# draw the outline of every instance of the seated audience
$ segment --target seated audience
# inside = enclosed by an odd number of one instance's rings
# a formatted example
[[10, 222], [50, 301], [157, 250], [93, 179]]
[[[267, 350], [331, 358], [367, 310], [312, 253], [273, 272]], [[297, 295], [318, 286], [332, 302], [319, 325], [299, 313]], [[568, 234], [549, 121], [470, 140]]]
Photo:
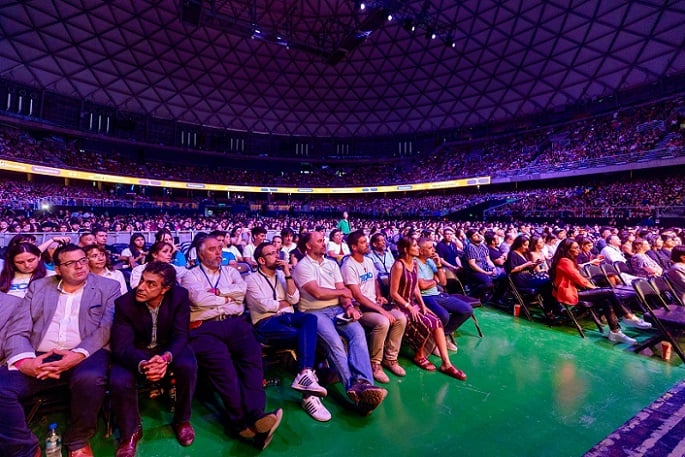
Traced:
[[[629, 266], [628, 260], [621, 249], [621, 238], [617, 235], [610, 235], [606, 240], [606, 246], [601, 250], [600, 254], [604, 257], [604, 261], [610, 264], [614, 264], [617, 262], [622, 262]], [[626, 284], [631, 284], [633, 280], [637, 279], [636, 275], [623, 272], [620, 272], [621, 277]]]
[[22, 300], [19, 298], [0, 291], [0, 366], [4, 366], [6, 361], [5, 344], [7, 337], [7, 333], [9, 326], [10, 318], [16, 314], [22, 312], [21, 308]]
[[514, 240], [511, 246], [510, 251], [505, 264], [505, 269], [510, 276], [512, 281], [517, 288], [526, 289], [532, 289], [540, 293], [543, 299], [543, 307], [546, 317], [550, 320], [555, 320], [555, 313], [559, 314], [559, 307], [552, 293], [552, 284], [547, 272], [537, 272], [536, 267], [545, 261], [539, 256], [534, 260], [529, 260], [528, 251], [530, 243], [530, 238], [526, 235], [519, 235]]
[[404, 376], [407, 372], [399, 365], [397, 360], [406, 326], [406, 316], [400, 311], [388, 305], [388, 301], [381, 293], [380, 285], [377, 272], [373, 262], [368, 255], [369, 251], [368, 239], [363, 230], [358, 230], [348, 234], [347, 241], [351, 254], [343, 263], [341, 271], [344, 283], [352, 292], [352, 297], [359, 305], [362, 315], [359, 321], [367, 332], [371, 364], [374, 380], [383, 383], [388, 383], [389, 379], [383, 370], [383, 366], [397, 376]]
[[673, 263], [666, 274], [674, 289], [684, 304], [685, 302], [685, 245], [678, 245], [673, 248], [671, 252], [671, 259]]
[[453, 334], [461, 325], [473, 315], [473, 309], [470, 304], [453, 295], [438, 290], [438, 286], [444, 287], [447, 283], [442, 259], [437, 255], [432, 241], [427, 238], [418, 239], [419, 254], [416, 258], [418, 269], [418, 286], [426, 306], [431, 311], [441, 320], [445, 337], [447, 350], [457, 352], [457, 347]]
[[10, 246], [5, 255], [5, 261], [0, 276], [0, 291], [19, 298], [23, 298], [30, 284], [34, 281], [41, 278], [54, 275], [56, 272], [47, 270], [42, 259], [42, 254], [36, 245], [29, 243], [22, 242]]
[[343, 232], [339, 229], [335, 228], [329, 233], [330, 240], [327, 245], [327, 251], [326, 255], [331, 258], [337, 261], [339, 265], [341, 264], [343, 257], [350, 254], [349, 248], [343, 239]]
[[[161, 241], [159, 242], [155, 242], [150, 248], [146, 256], [146, 262], [159, 261], [166, 263], [171, 263], [173, 259], [173, 244]], [[131, 288], [137, 287], [146, 264], [135, 266], [131, 273], [129, 281]], [[181, 281], [184, 275], [189, 271], [184, 267], [174, 266], [177, 280]]]
[[398, 257], [391, 271], [390, 282], [390, 297], [393, 304], [407, 316], [406, 341], [415, 352], [413, 362], [426, 371], [435, 371], [436, 367], [426, 358], [425, 347], [428, 339], [432, 336], [434, 340], [442, 361], [440, 371], [459, 380], [466, 381], [466, 374], [452, 365], [447, 349], [445, 335], [440, 319], [427, 308], [421, 295], [418, 284], [418, 268], [415, 258], [420, 254], [417, 240], [403, 236], [398, 242]]
[[254, 252], [257, 246], [265, 241], [268, 232], [264, 227], [256, 226], [251, 229], [252, 242], [244, 246], [242, 253], [243, 255], [242, 260], [248, 263], [254, 270], [257, 266], [254, 257]]
[[122, 295], [128, 293], [128, 287], [125, 279], [121, 271], [112, 269], [109, 263], [109, 257], [106, 250], [97, 245], [93, 244], [83, 248], [88, 258], [90, 272], [99, 276], [114, 280], [119, 284], [121, 293]]
[[129, 246], [122, 251], [120, 258], [125, 264], [129, 268], [133, 269], [137, 266], [144, 264], [147, 253], [144, 249], [145, 247], [145, 239], [142, 233], [133, 233], [130, 238]]
[[197, 249], [199, 265], [189, 271], [181, 280], [181, 285], [188, 290], [191, 303], [190, 344], [196, 356], [199, 368], [208, 378], [212, 386], [218, 393], [225, 407], [229, 432], [247, 440], [251, 440], [257, 448], [263, 449], [269, 445], [281, 421], [283, 413], [281, 408], [265, 414], [266, 398], [263, 383], [262, 351], [251, 324], [245, 319], [243, 301], [247, 287], [240, 274], [234, 267], [222, 266], [221, 242], [214, 237], [207, 236], [200, 240]]
[[577, 305], [580, 299], [603, 305], [602, 309], [610, 329], [608, 339], [612, 342], [635, 344], [636, 340], [626, 335], [622, 332], [618, 322], [617, 314], [624, 316], [623, 323], [630, 326], [645, 329], [651, 328], [651, 325], [624, 309], [611, 288], [601, 288], [596, 286], [580, 272], [577, 260], [580, 248], [575, 240], [568, 238], [560, 243], [553, 258], [550, 270], [550, 278], [553, 284], [553, 295], [561, 303], [572, 306]]
[[172, 427], [180, 444], [187, 447], [193, 443], [195, 434], [190, 421], [192, 400], [197, 378], [197, 363], [188, 341], [190, 314], [190, 303], [187, 290], [176, 284], [176, 272], [171, 264], [152, 260], [145, 267], [138, 287], [115, 300], [115, 312], [111, 335], [112, 358], [113, 362], [110, 370], [111, 402], [112, 412], [119, 427], [121, 439], [115, 457], [134, 457], [137, 444], [144, 434], [139, 412], [137, 387], [140, 382], [160, 382], [172, 372], [175, 379], [176, 394]]
[[[300, 291], [300, 310], [317, 316], [317, 329], [320, 341], [331, 364], [344, 387], [349, 398], [355, 405], [361, 414], [366, 415], [378, 407], [387, 395], [387, 391], [373, 385], [373, 374], [364, 330], [358, 321], [361, 316], [360, 310], [353, 305], [351, 292], [344, 285], [340, 270], [336, 262], [326, 258], [326, 247], [323, 233], [319, 231], [302, 234], [301, 241], [305, 250], [305, 255], [294, 268], [293, 276]], [[347, 348], [346, 352], [341, 336], [347, 341]]]
[[631, 257], [629, 262], [631, 269], [636, 276], [646, 278], [658, 276], [662, 275], [663, 271], [662, 267], [651, 257], [646, 254], [650, 249], [650, 242], [644, 239], [637, 239], [631, 243], [633, 254]]
[[278, 258], [279, 250], [267, 241], [257, 246], [254, 253], [255, 260], [258, 265], [256, 273], [248, 276], [245, 300], [259, 341], [265, 344], [280, 347], [296, 347], [298, 373], [290, 387], [302, 393], [301, 405], [305, 411], [318, 421], [328, 421], [332, 416], [319, 399], [327, 395], [326, 389], [318, 384], [318, 379], [314, 371], [317, 340], [317, 317], [312, 314], [295, 311], [294, 307], [299, 303], [300, 295], [292, 276], [288, 262]]
[[164, 228], [157, 231], [155, 235], [155, 242], [163, 241], [169, 244], [173, 247], [172, 259], [171, 263], [175, 266], [180, 267], [186, 267], [187, 261], [185, 256], [174, 242], [173, 236], [170, 230]]
[[465, 262], [463, 262], [465, 276], [467, 280], [473, 287], [472, 295], [481, 298], [484, 302], [488, 301], [492, 298], [494, 290], [494, 280], [500, 275], [490, 257], [488, 246], [485, 245], [483, 236], [475, 229], [470, 229], [466, 232], [470, 243], [465, 246], [464, 255]]
[[[69, 457], [86, 457], [94, 455], [88, 442], [96, 430], [98, 414], [103, 402], [106, 388], [109, 351], [105, 348], [109, 343], [115, 299], [120, 295], [118, 283], [89, 273], [87, 256], [80, 247], [70, 244], [58, 248], [55, 253], [56, 276], [42, 278], [30, 285], [22, 305], [28, 312], [16, 313], [11, 317], [4, 347], [8, 365], [0, 368], [0, 440], [4, 451], [11, 455], [40, 456], [39, 441], [26, 424], [21, 400], [59, 385], [66, 385], [73, 393], [70, 397], [70, 424], [63, 436], [63, 442], [69, 450]], [[62, 328], [65, 313], [69, 313], [66, 328]]]

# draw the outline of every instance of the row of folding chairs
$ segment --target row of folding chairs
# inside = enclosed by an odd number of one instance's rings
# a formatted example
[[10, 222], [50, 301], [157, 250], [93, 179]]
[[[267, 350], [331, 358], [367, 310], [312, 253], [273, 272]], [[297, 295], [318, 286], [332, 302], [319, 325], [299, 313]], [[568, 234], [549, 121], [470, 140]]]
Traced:
[[635, 352], [639, 352], [648, 347], [652, 349], [662, 341], [667, 340], [681, 359], [685, 364], [685, 355], [677, 340], [679, 336], [685, 335], [685, 306], [666, 276], [644, 279], [638, 279], [633, 281], [632, 285], [644, 310], [645, 317], [653, 322], [658, 333], [642, 342], [634, 348]]

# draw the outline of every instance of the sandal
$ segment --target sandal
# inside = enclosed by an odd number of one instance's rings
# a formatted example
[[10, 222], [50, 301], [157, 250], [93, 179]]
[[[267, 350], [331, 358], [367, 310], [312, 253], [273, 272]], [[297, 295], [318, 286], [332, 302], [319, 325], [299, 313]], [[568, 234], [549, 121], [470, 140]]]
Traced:
[[449, 376], [462, 381], [465, 381], [467, 377], [465, 373], [461, 370], [458, 369], [453, 366], [445, 367], [444, 365], [440, 367], [440, 372], [441, 372]]
[[413, 359], [413, 362], [417, 365], [422, 369], [429, 371], [434, 371], [437, 369], [435, 365], [430, 362], [425, 356], [422, 357]]

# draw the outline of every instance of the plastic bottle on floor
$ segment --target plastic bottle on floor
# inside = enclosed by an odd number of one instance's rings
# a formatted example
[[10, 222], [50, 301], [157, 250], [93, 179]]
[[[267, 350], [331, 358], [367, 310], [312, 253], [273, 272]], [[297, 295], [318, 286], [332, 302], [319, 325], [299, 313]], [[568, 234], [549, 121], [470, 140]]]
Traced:
[[56, 423], [52, 423], [49, 427], [49, 431], [45, 440], [45, 457], [62, 457], [62, 437], [59, 431]]

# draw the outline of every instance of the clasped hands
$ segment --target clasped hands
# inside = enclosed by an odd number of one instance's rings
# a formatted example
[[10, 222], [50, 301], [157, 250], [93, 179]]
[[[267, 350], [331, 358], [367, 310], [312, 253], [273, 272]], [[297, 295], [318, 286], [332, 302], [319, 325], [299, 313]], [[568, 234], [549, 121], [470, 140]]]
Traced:
[[[69, 370], [85, 359], [85, 355], [81, 353], [62, 349], [54, 349], [34, 358], [24, 359], [20, 365], [16, 365], [20, 372], [27, 376], [34, 377], [40, 380], [51, 379], [59, 379], [62, 372]], [[47, 362], [44, 360], [55, 355], [60, 356], [60, 359]]]
[[146, 361], [142, 361], [140, 365], [142, 373], [148, 381], [153, 382], [157, 382], [165, 377], [168, 366], [168, 362], [165, 358], [160, 355], [156, 355]]

